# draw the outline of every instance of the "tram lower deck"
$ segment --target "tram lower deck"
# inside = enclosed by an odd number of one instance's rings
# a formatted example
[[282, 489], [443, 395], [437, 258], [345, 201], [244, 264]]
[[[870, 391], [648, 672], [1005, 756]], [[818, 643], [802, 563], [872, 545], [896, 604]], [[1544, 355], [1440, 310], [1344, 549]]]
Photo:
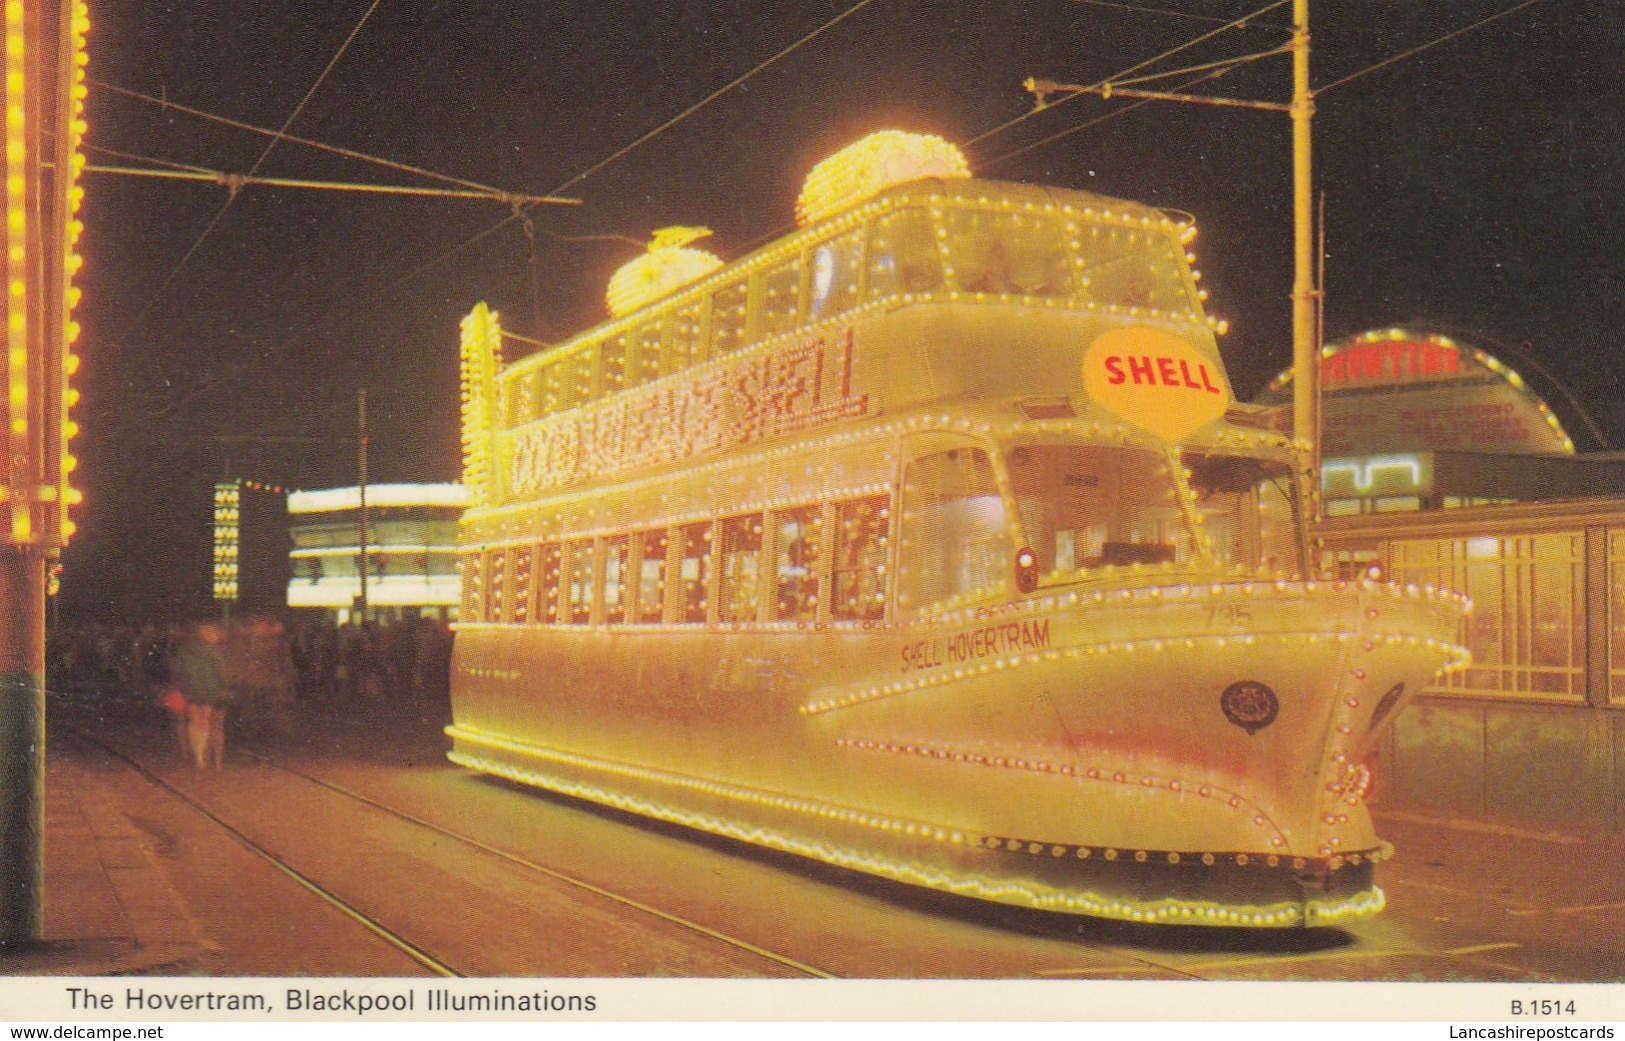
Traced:
[[653, 632], [465, 626], [458, 634], [454, 759], [471, 767], [639, 813], [904, 881], [994, 901], [1133, 920], [1253, 925], [1318, 925], [1379, 910], [1371, 866], [1384, 855], [1362, 800], [1363, 765], [1374, 729], [1454, 651], [1445, 642], [1460, 606], [1447, 594], [1368, 583], [1180, 582], [1136, 588], [1059, 592], [996, 611], [962, 611], [908, 625]]

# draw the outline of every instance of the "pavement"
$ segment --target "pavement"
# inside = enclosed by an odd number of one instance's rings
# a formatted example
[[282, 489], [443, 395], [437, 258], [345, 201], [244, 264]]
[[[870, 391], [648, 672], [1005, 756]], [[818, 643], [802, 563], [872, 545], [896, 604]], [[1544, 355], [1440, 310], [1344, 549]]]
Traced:
[[90, 746], [48, 738], [44, 822], [44, 915], [41, 941], [24, 948], [0, 951], [0, 976], [89, 976], [182, 974], [203, 948], [201, 929], [159, 867], [151, 840], [128, 815], [114, 788], [121, 777], [127, 784], [129, 773], [116, 771], [106, 756]]
[[[60, 976], [187, 975], [205, 973], [209, 954], [218, 950], [208, 939], [206, 925], [196, 919], [162, 867], [163, 830], [142, 823], [139, 801], [126, 791], [132, 775], [105, 750], [62, 727], [52, 727], [47, 742], [44, 838], [44, 919], [42, 940], [25, 948], [0, 950], [0, 976]], [[1611, 868], [1625, 852], [1625, 835], [1596, 838], [1516, 831], [1477, 822], [1378, 812], [1379, 829], [1418, 860], [1413, 885], [1442, 892], [1470, 877], [1473, 890], [1506, 893], [1514, 915], [1557, 907], [1557, 914], [1621, 907], [1618, 879]], [[1597, 867], [1582, 873], [1551, 870], [1553, 860]], [[1540, 893], [1539, 904], [1522, 911], [1516, 894]]]

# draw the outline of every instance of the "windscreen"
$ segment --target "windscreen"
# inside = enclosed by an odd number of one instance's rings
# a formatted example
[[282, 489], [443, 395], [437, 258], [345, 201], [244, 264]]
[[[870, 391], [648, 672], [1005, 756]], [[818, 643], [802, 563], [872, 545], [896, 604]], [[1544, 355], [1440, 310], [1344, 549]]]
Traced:
[[1109, 567], [1184, 563], [1192, 557], [1192, 537], [1179, 504], [1177, 486], [1164, 455], [1144, 449], [1073, 444], [1029, 444], [1009, 449], [1006, 462], [1027, 545], [1036, 553], [1040, 582], [1061, 581]]
[[1221, 565], [1236, 566], [1295, 577], [1301, 569], [1291, 467], [1287, 462], [1213, 453], [1189, 452], [1183, 457], [1201, 524], [1212, 545], [1213, 554]]

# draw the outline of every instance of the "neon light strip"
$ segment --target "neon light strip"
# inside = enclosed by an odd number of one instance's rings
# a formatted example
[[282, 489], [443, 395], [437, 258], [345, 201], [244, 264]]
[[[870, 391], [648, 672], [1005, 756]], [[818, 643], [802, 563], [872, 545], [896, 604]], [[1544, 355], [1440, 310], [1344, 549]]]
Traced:
[[[462, 484], [445, 483], [441, 484], [368, 484], [367, 489], [367, 507], [465, 507], [469, 501], [469, 492]], [[288, 511], [291, 515], [360, 509], [360, 490], [358, 486], [332, 489], [290, 492], [288, 496]]]
[[1354, 488], [1362, 494], [1370, 492], [1375, 486], [1379, 473], [1387, 471], [1399, 471], [1408, 474], [1409, 489], [1420, 490], [1424, 484], [1421, 458], [1413, 454], [1391, 455], [1371, 456], [1364, 459], [1341, 459], [1325, 461], [1322, 465], [1322, 488], [1326, 486], [1331, 474], [1346, 473], [1351, 475]]
[[[460, 602], [460, 583], [456, 576], [387, 575], [380, 578], [368, 578], [368, 601], [375, 606], [453, 606]], [[351, 578], [323, 579], [315, 583], [294, 579], [288, 585], [288, 607], [349, 607], [360, 594], [359, 576]]]
[[[395, 555], [455, 555], [460, 551], [457, 545], [386, 545], [373, 543], [368, 546], [369, 556], [374, 554]], [[357, 557], [360, 551], [360, 546], [312, 548], [292, 550], [289, 555], [293, 559]]]

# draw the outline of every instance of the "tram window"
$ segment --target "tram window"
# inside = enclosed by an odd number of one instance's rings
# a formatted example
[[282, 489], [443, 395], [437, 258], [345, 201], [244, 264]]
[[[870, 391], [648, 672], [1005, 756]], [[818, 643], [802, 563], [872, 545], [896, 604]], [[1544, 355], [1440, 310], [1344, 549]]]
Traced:
[[662, 322], [658, 319], [632, 331], [628, 336], [631, 353], [628, 361], [629, 369], [627, 383], [633, 385], [656, 379], [660, 377]]
[[821, 543], [823, 529], [821, 508], [816, 506], [775, 512], [777, 558], [776, 569], [776, 617], [783, 620], [813, 621], [817, 614]]
[[636, 537], [639, 543], [636, 620], [643, 623], [658, 623], [664, 620], [666, 587], [667, 555], [667, 535], [664, 529], [640, 532]]
[[809, 318], [814, 320], [843, 312], [856, 307], [860, 300], [861, 251], [862, 242], [861, 229], [843, 234], [815, 247], [812, 256], [812, 272], [809, 305]]
[[835, 515], [835, 537], [831, 616], [843, 620], [880, 620], [884, 618], [886, 593], [886, 565], [890, 511], [887, 496], [876, 496], [837, 504]]
[[942, 215], [953, 281], [959, 290], [969, 292], [1054, 297], [1070, 296], [1073, 290], [1067, 250], [1067, 229], [1064, 221], [1049, 215], [975, 209], [950, 210]]
[[1219, 564], [1261, 568], [1270, 572], [1296, 573], [1299, 567], [1291, 466], [1285, 462], [1191, 452], [1183, 456], [1198, 515]]
[[486, 621], [497, 623], [504, 621], [503, 604], [506, 581], [506, 553], [502, 550], [493, 550], [488, 553], [488, 572]]
[[591, 401], [593, 397], [593, 378], [594, 356], [598, 351], [598, 345], [591, 345], [577, 351], [573, 356], [564, 362], [568, 372], [568, 380], [572, 388], [571, 405], [579, 405]]
[[696, 301], [673, 312], [669, 330], [668, 348], [663, 373], [669, 374], [685, 370], [700, 360], [702, 353], [700, 349], [701, 323], [701, 304]]
[[731, 622], [754, 621], [757, 617], [760, 589], [763, 517], [759, 514], [724, 519], [721, 523], [720, 619]]
[[685, 622], [706, 622], [707, 617], [711, 543], [711, 523], [702, 522], [685, 526], [679, 532], [681, 543], [680, 574], [681, 588], [681, 620]]
[[537, 379], [534, 373], [526, 374], [506, 381], [505, 390], [507, 401], [507, 426], [511, 428], [521, 426], [537, 418], [538, 412], [537, 389]]
[[604, 584], [603, 589], [604, 621], [609, 624], [619, 624], [626, 620], [626, 604], [628, 569], [629, 540], [625, 535], [604, 540]]
[[513, 587], [508, 606], [509, 620], [516, 624], [528, 624], [531, 620], [531, 605], [533, 585], [533, 550], [529, 546], [516, 548], [512, 552], [512, 563]]
[[896, 210], [879, 218], [871, 224], [868, 255], [868, 293], [871, 298], [883, 298], [905, 293], [921, 293], [937, 288], [942, 280], [941, 261], [930, 215], [922, 208], [913, 207]]
[[728, 356], [744, 346], [747, 338], [748, 284], [742, 282], [718, 289], [713, 295], [711, 316], [712, 332], [712, 355], [716, 357]]
[[539, 621], [543, 624], [556, 624], [561, 618], [560, 592], [562, 585], [562, 569], [561, 548], [556, 542], [539, 546], [536, 566], [538, 581], [539, 603], [538, 609]]
[[899, 570], [899, 601], [904, 608], [925, 609], [1003, 587], [1012, 566], [1013, 552], [1010, 548], [1005, 511], [988, 454], [981, 449], [961, 448], [923, 456], [910, 463], [905, 476]]
[[1005, 457], [1026, 543], [1037, 556], [1040, 577], [1066, 577], [1072, 572], [1110, 566], [1183, 562], [1191, 556], [1192, 540], [1178, 500], [1177, 487], [1164, 456], [1148, 450], [1073, 444], [1039, 444], [1014, 448]]
[[553, 414], [572, 408], [581, 403], [583, 399], [580, 388], [574, 377], [574, 359], [563, 359], [544, 366], [540, 371], [542, 405], [548, 414]]
[[591, 619], [594, 561], [592, 544], [589, 540], [570, 544], [565, 555], [565, 571], [567, 575], [568, 615], [569, 621], [574, 624], [587, 624]]
[[1080, 260], [1085, 298], [1101, 305], [1144, 308], [1180, 316], [1193, 316], [1195, 312], [1181, 262], [1180, 248], [1164, 234], [1135, 229], [1095, 225], [1079, 236]]
[[791, 331], [800, 324], [801, 265], [798, 258], [770, 269], [761, 275], [758, 324], [760, 329], [760, 338], [767, 338]]
[[603, 395], [612, 394], [624, 388], [627, 383], [627, 336], [620, 336], [604, 341], [599, 348], [599, 371], [598, 394]]

